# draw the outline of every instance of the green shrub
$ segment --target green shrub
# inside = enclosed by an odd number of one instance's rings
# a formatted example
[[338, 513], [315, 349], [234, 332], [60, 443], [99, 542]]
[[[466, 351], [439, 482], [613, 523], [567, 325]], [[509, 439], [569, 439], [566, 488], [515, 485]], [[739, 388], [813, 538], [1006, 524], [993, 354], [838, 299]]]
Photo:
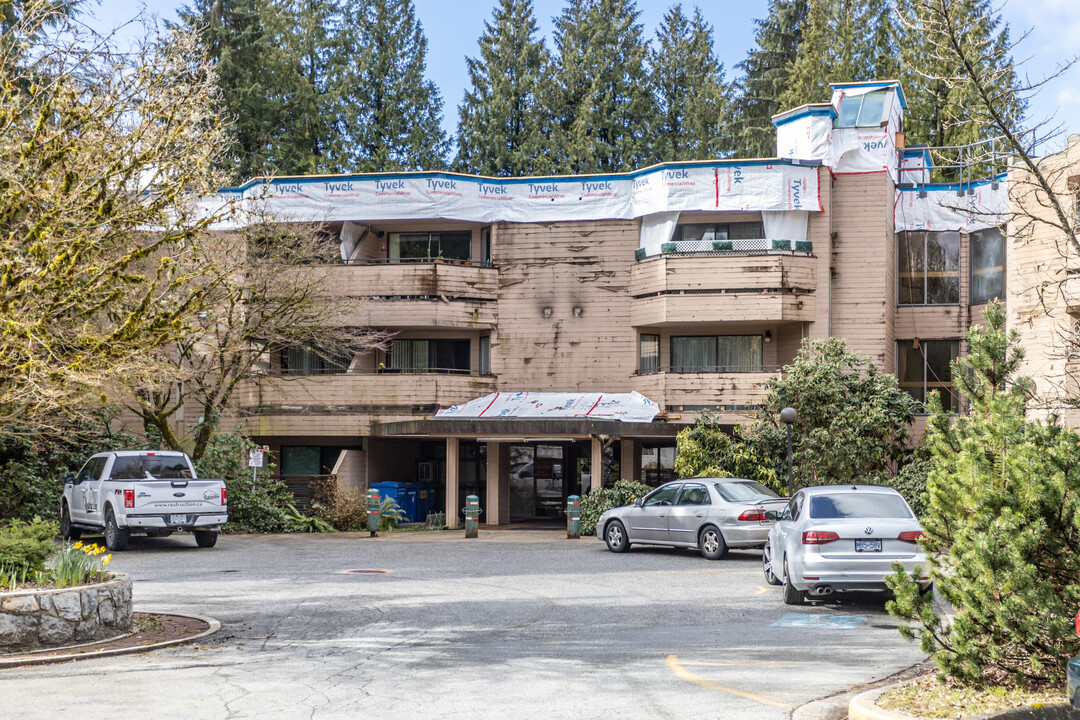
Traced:
[[396, 527], [402, 522], [407, 520], [407, 516], [393, 498], [388, 497], [383, 499], [380, 505], [380, 520], [379, 529], [382, 531], [388, 531]]
[[0, 529], [0, 566], [12, 570], [32, 573], [43, 570], [47, 559], [54, 549], [53, 540], [58, 530], [56, 523], [36, 518], [28, 522], [16, 520], [6, 527]]
[[335, 532], [334, 527], [320, 517], [305, 514], [292, 505], [289, 505], [285, 511], [287, 529], [293, 532], [318, 533]]
[[236, 433], [218, 432], [211, 438], [197, 468], [200, 477], [224, 480], [228, 491], [228, 507], [229, 521], [225, 526], [226, 532], [283, 532], [287, 525], [287, 508], [296, 500], [283, 481], [264, 472], [253, 482], [251, 469], [245, 467], [249, 449], [257, 447], [253, 442]]
[[651, 487], [642, 483], [619, 480], [610, 488], [601, 488], [593, 490], [581, 498], [581, 511], [580, 530], [582, 535], [595, 535], [595, 527], [602, 513], [612, 508], [632, 505], [635, 498], [642, 497], [652, 491]]
[[349, 488], [340, 488], [335, 481], [329, 479], [313, 484], [312, 495], [316, 499], [312, 504], [312, 514], [326, 521], [338, 531], [359, 531], [366, 530], [366, 521], [367, 515], [366, 498], [357, 491]]
[[901, 493], [917, 517], [923, 518], [927, 511], [927, 477], [933, 462], [928, 458], [916, 457], [905, 464], [901, 469], [898, 475], [884, 483]]

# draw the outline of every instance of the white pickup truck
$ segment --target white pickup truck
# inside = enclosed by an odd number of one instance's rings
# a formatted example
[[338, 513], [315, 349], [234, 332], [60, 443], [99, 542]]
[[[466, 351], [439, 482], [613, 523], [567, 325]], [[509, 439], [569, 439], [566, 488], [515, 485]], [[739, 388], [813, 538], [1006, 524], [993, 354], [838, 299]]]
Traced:
[[61, 533], [65, 539], [77, 540], [83, 531], [104, 532], [107, 549], [114, 551], [126, 550], [131, 532], [143, 532], [153, 537], [163, 537], [180, 530], [193, 532], [198, 547], [213, 547], [216, 543], [219, 529], [227, 520], [227, 490], [223, 480], [199, 479], [187, 454], [175, 451], [115, 451], [96, 454], [89, 459], [77, 474], [66, 473], [60, 510]]

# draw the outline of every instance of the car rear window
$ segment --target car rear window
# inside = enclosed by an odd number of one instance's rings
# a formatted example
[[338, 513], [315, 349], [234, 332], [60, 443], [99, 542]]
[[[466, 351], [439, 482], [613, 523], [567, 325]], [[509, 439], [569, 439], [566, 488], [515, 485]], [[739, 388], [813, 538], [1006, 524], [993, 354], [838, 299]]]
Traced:
[[114, 479], [188, 479], [192, 477], [186, 458], [179, 456], [127, 456], [116, 458], [110, 476]]
[[715, 486], [720, 495], [729, 502], [755, 501], [778, 498], [778, 495], [757, 481], [749, 480], [734, 482], [716, 483]]
[[909, 518], [914, 517], [904, 500], [899, 496], [877, 492], [873, 493], [850, 493], [830, 495], [815, 495], [810, 498], [810, 517], [816, 519], [869, 518]]

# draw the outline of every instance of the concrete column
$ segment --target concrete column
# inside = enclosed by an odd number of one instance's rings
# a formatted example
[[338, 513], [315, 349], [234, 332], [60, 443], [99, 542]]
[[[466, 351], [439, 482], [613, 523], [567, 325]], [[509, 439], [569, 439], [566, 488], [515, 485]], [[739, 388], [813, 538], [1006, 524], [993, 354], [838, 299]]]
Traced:
[[601, 488], [603, 484], [603, 442], [597, 437], [592, 435], [591, 442], [591, 490], [595, 490]]
[[620, 474], [620, 478], [624, 481], [639, 482], [639, 474], [636, 474], [635, 465], [640, 463], [640, 452], [638, 443], [635, 439], [623, 437], [621, 441]]
[[501, 448], [504, 443], [492, 442], [487, 442], [486, 447], [487, 464], [486, 469], [486, 497], [481, 518], [484, 525], [494, 525], [505, 524], [509, 520], [501, 514], [502, 495], [509, 493], [504, 493], [500, 480], [502, 474], [501, 459]]
[[446, 501], [445, 513], [446, 517], [446, 528], [451, 529], [457, 529], [459, 512], [463, 504], [459, 495], [459, 438], [446, 438], [446, 459], [445, 463], [446, 489], [445, 495]]

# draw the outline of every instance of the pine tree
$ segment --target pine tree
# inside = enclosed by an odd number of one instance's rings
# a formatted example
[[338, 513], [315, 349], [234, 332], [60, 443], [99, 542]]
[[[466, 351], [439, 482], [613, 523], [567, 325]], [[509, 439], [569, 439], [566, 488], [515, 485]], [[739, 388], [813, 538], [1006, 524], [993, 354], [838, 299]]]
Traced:
[[657, 104], [657, 123], [652, 135], [652, 151], [658, 161], [670, 161], [715, 158], [730, 149], [730, 140], [727, 136], [730, 119], [730, 92], [725, 80], [724, 67], [713, 52], [713, 30], [696, 8], [692, 19], [684, 14], [680, 3], [665, 13], [655, 46], [649, 53], [650, 78]]
[[745, 75], [738, 84], [734, 110], [735, 120], [732, 124], [736, 155], [744, 157], [773, 157], [776, 153], [775, 129], [771, 121], [772, 116], [786, 109], [781, 106], [781, 97], [787, 88], [790, 71], [799, 51], [805, 26], [809, 0], [770, 0], [768, 18], [756, 20], [757, 28], [755, 34], [756, 46], [737, 67]]
[[353, 172], [439, 169], [445, 166], [449, 145], [441, 124], [443, 103], [439, 90], [432, 81], [425, 79], [427, 41], [411, 0], [350, 0], [345, 7], [341, 47], [349, 62], [340, 72], [340, 122], [349, 147], [343, 152]]
[[547, 95], [543, 86], [548, 81], [551, 61], [543, 41], [534, 39], [537, 31], [531, 0], [500, 0], [500, 4], [493, 12], [493, 23], [485, 22], [485, 31], [479, 40], [480, 57], [466, 59], [471, 84], [460, 107], [457, 135], [458, 151], [454, 166], [459, 171], [495, 176], [517, 176], [551, 172], [551, 160], [546, 150], [548, 125], [542, 100]]
[[848, 82], [891, 78], [896, 75], [895, 47], [896, 29], [890, 6], [886, 0], [810, 0], [805, 32], [785, 90], [781, 95], [781, 104], [785, 109], [811, 102], [827, 102], [829, 98], [828, 86], [830, 82]]
[[577, 173], [625, 171], [648, 164], [655, 158], [650, 146], [650, 134], [655, 123], [656, 107], [649, 89], [645, 63], [647, 49], [639, 19], [640, 13], [633, 0], [572, 0], [555, 23], [555, 39], [558, 61], [555, 86], [549, 101], [557, 126], [554, 133], [559, 172]]

